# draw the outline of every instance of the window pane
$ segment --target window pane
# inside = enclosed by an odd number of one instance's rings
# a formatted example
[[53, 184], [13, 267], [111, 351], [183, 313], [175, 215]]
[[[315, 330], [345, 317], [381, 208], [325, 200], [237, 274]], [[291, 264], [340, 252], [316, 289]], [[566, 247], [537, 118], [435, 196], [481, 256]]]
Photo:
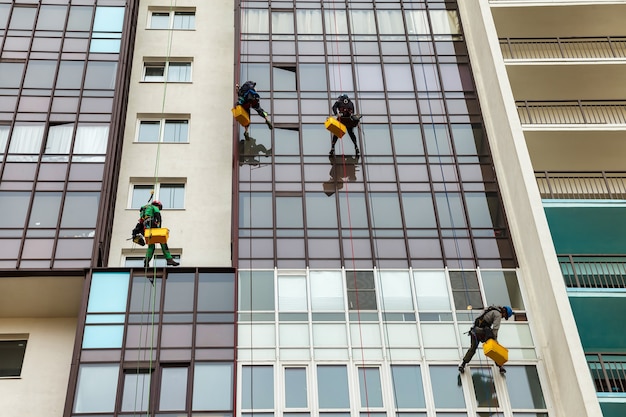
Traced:
[[356, 73], [358, 80], [358, 85], [357, 85], [360, 90], [371, 91], [382, 91], [384, 90], [382, 78], [382, 73], [380, 64], [356, 64], [357, 69]]
[[285, 408], [308, 408], [307, 393], [306, 368], [285, 368], [284, 372], [285, 378]]
[[165, 63], [161, 63], [153, 64], [155, 63], [145, 64], [144, 81], [163, 81], [164, 79], [165, 67]]
[[342, 92], [347, 91], [354, 91], [353, 79], [352, 74], [352, 66], [347, 64], [330, 64], [328, 66], [330, 85], [330, 91], [338, 91]]
[[279, 91], [296, 91], [296, 76], [295, 67], [286, 67], [282, 68], [278, 67], [273, 67], [272, 69], [274, 85], [274, 90]]
[[190, 30], [195, 28], [195, 12], [175, 12], [174, 14], [173, 29], [179, 29]]
[[165, 290], [164, 311], [193, 311], [194, 282], [195, 274], [191, 273], [170, 273], [165, 285]]
[[283, 312], [290, 311], [307, 311], [307, 301], [306, 280], [304, 276], [278, 276], [278, 289], [279, 311]]
[[239, 274], [239, 301], [238, 305], [240, 310], [245, 311], [274, 311], [274, 275], [273, 271], [241, 271]]
[[52, 88], [52, 83], [54, 80], [54, 75], [57, 65], [56, 61], [36, 61], [32, 60], [28, 62], [28, 66], [26, 69], [26, 78], [24, 78], [24, 88]]
[[430, 10], [429, 12], [431, 20], [433, 30], [433, 34], [460, 34], [460, 26], [458, 16], [456, 10]]
[[430, 193], [401, 193], [406, 226], [410, 228], [436, 228], [436, 221], [432, 196]]
[[96, 326], [86, 325], [84, 332], [82, 346], [83, 349], [93, 349], [122, 348], [122, 340], [124, 331], [124, 327], [120, 325], [116, 326], [107, 325], [107, 326], [100, 325]]
[[317, 369], [318, 396], [320, 409], [349, 408], [350, 404], [346, 365], [325, 366], [319, 365]]
[[74, 405], [74, 412], [79, 413], [113, 412], [116, 398], [119, 368], [118, 364], [83, 365], [79, 368], [75, 400]]
[[510, 305], [514, 310], [519, 309], [523, 310], [525, 308], [522, 298], [516, 273], [515, 271], [481, 271], [481, 274], [487, 305]]
[[[176, 143], [184, 143], [188, 142], [188, 120], [166, 120], [165, 125], [163, 138], [163, 142]], [[158, 129], [157, 134], [158, 136]]]
[[20, 86], [25, 63], [4, 62], [0, 62], [0, 73], [3, 75], [0, 78], [0, 88], [17, 88]]
[[109, 129], [109, 125], [89, 125], [79, 124], [76, 131], [76, 137], [74, 147], [74, 154], [81, 154], [104, 155], [108, 144]]
[[[299, 69], [300, 89], [304, 91], [327, 91], [326, 74], [326, 67], [322, 64], [300, 64]], [[331, 79], [333, 79], [333, 75], [331, 71]], [[342, 87], [346, 88], [345, 83]]]
[[383, 407], [381, 382], [380, 381], [380, 372], [379, 368], [368, 368], [360, 367], [358, 369], [361, 403], [361, 407], [367, 408], [372, 407]]
[[133, 412], [134, 411], [148, 411], [150, 384], [150, 374], [146, 372], [147, 373], [125, 373], [124, 378], [124, 387], [121, 407], [121, 411]]
[[294, 30], [293, 13], [291, 12], [272, 12], [272, 34], [293, 34]]
[[87, 89], [103, 89], [110, 90], [114, 89], [117, 69], [117, 62], [102, 62], [90, 61], [87, 65], [87, 70], [84, 88]]
[[307, 34], [323, 34], [322, 27], [321, 10], [312, 10], [302, 9], [296, 11], [297, 25], [298, 31], [297, 29], [298, 35]]
[[137, 141], [140, 142], [158, 142], [159, 138], [160, 128], [160, 121], [141, 121], [140, 123], [138, 136]]
[[0, 207], [11, 207], [11, 210], [4, 210], [2, 216], [0, 216], [0, 228], [23, 228], [30, 200], [31, 194], [30, 192], [17, 192], [5, 191], [0, 193]]
[[41, 149], [41, 144], [43, 139], [44, 125], [15, 125], [11, 137], [8, 152], [15, 154], [39, 154]]
[[274, 386], [273, 373], [273, 366], [243, 366], [242, 371], [242, 409], [274, 409], [274, 395], [273, 390]]
[[233, 363], [195, 363], [194, 374], [192, 409], [193, 411], [208, 410], [233, 410], [232, 400], [233, 396], [232, 392], [233, 380]]
[[153, 12], [151, 16], [150, 27], [152, 29], [168, 29], [169, 25], [170, 14], [166, 12]]
[[411, 73], [411, 67], [407, 64], [386, 64], [384, 68], [385, 72], [385, 79], [387, 83], [387, 91], [414, 91], [413, 80]]
[[372, 221], [372, 225], [377, 228], [402, 228], [402, 219], [400, 213], [400, 207], [398, 197], [398, 195], [394, 193], [370, 193], [371, 211], [373, 220]]
[[133, 188], [132, 199], [131, 204], [131, 208], [140, 209], [143, 205], [147, 204], [150, 198], [153, 187], [152, 185], [135, 185]]
[[536, 367], [530, 366], [513, 366], [507, 367], [507, 376], [506, 381], [512, 408], [517, 409], [546, 409], [546, 404], [543, 395], [541, 385]]
[[93, 32], [121, 32], [123, 27], [123, 20], [125, 11], [125, 7], [97, 7], [93, 28]]
[[395, 397], [395, 405], [397, 409], [410, 408], [425, 408], [424, 390], [423, 387], [420, 367], [413, 365], [391, 365], [391, 371], [393, 386], [393, 390]]
[[380, 290], [382, 302], [381, 308], [386, 311], [400, 310], [409, 311], [413, 311], [413, 306], [409, 276], [408, 271], [380, 271], [379, 275], [380, 283]]
[[50, 126], [48, 132], [44, 154], [69, 154], [74, 128], [74, 123], [68, 124]]
[[407, 23], [407, 33], [411, 35], [424, 34], [430, 34], [426, 12], [425, 10], [404, 10]]
[[376, 34], [376, 27], [374, 19], [374, 12], [371, 10], [350, 10], [350, 21], [353, 34], [372, 34], [372, 35]]
[[52, 6], [42, 5], [40, 9], [39, 15], [37, 19], [37, 30], [57, 30], [59, 31], [64, 29], [67, 10], [67, 6]]
[[27, 340], [5, 340], [0, 342], [0, 377], [16, 377], [20, 376], [27, 343]]
[[93, 11], [93, 7], [89, 6], [71, 6], [69, 18], [67, 27], [67, 31], [89, 31], [91, 27], [92, 15]]
[[181, 209], [185, 207], [184, 201], [185, 193], [185, 186], [182, 184], [162, 184], [159, 189], [159, 197], [164, 209]]
[[455, 383], [451, 383], [451, 381], [456, 381], [458, 377], [458, 370], [456, 366], [431, 366], [430, 369], [431, 381], [433, 389], [433, 394], [436, 408], [465, 408], [465, 403], [462, 385]]
[[91, 281], [87, 310], [88, 313], [105, 313], [126, 312], [126, 307], [129, 282], [129, 273], [125, 272], [120, 273], [112, 272], [94, 272]]
[[324, 12], [325, 28], [327, 34], [348, 34], [347, 17], [345, 10], [333, 10], [325, 9]]
[[187, 82], [191, 81], [191, 63], [170, 63], [168, 67], [168, 81], [173, 82]]
[[62, 192], [37, 192], [34, 199], [29, 221], [29, 228], [56, 228], [58, 222], [59, 212], [62, 196]]
[[276, 207], [277, 227], [290, 228], [297, 228], [301, 229], [303, 226], [303, 222], [302, 199], [299, 197], [276, 197]]
[[492, 368], [483, 368], [471, 367], [471, 373], [476, 401], [478, 407], [484, 407], [495, 408], [499, 407], [499, 403], [493, 377]]
[[466, 227], [465, 214], [464, 212], [460, 194], [451, 192], [447, 193], [436, 193], [435, 195], [437, 211], [439, 215], [440, 224], [442, 228], [462, 228]]
[[474, 309], [479, 309], [483, 308], [483, 304], [476, 271], [449, 271], [451, 285], [453, 293], [455, 308], [458, 310], [466, 310], [470, 306]]
[[444, 271], [420, 271], [414, 273], [414, 280], [418, 306], [419, 310], [435, 310], [451, 311], [446, 278]]
[[272, 220], [272, 197], [271, 193], [240, 193], [239, 198], [239, 226], [242, 228], [252, 227], [256, 228], [271, 227], [273, 223]]
[[373, 271], [352, 271], [346, 270], [346, 282], [348, 290], [348, 301], [350, 310], [376, 310], [377, 306]]
[[11, 6], [8, 4], [0, 4], [0, 29], [5, 29], [8, 21], [9, 12]]
[[404, 34], [404, 25], [402, 19], [402, 12], [399, 10], [377, 10], [378, 23], [379, 27], [379, 34]]
[[20, 30], [31, 30], [33, 27], [37, 10], [37, 7], [14, 7], [13, 10], [10, 23], [9, 25], [9, 29]]
[[336, 201], [333, 199], [329, 199], [327, 195], [320, 193], [306, 193], [306, 207], [307, 227], [312, 228], [318, 227], [335, 229], [337, 228], [337, 224]]
[[265, 34], [269, 33], [269, 18], [267, 10], [257, 9], [244, 9], [242, 15], [242, 20], [241, 25], [242, 29], [242, 33], [252, 33]]
[[91, 228], [95, 227], [96, 219], [99, 209], [99, 202], [100, 192], [68, 192], [66, 195], [61, 224], [61, 228]]
[[185, 410], [187, 386], [187, 375], [188, 369], [181, 367], [170, 368], [162, 368], [162, 377], [160, 395], [159, 410], [166, 411]]
[[335, 271], [310, 271], [312, 311], [342, 311], [344, 308], [344, 295], [341, 272]]
[[234, 275], [229, 273], [199, 273], [198, 303], [197, 311], [224, 311], [226, 312], [234, 310]]

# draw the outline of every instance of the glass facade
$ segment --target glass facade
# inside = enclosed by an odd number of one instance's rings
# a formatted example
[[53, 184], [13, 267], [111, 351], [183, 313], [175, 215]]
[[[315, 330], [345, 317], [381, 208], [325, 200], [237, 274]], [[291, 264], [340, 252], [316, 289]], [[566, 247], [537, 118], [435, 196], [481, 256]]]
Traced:
[[115, 127], [112, 122], [118, 118], [120, 94], [120, 63], [128, 51], [122, 49], [122, 39], [129, 36], [124, 27], [128, 7], [125, 0], [55, 1], [14, 1], [0, 0], [0, 169], [0, 207], [11, 207], [10, 214], [0, 222], [0, 268], [51, 269], [88, 267], [93, 265], [94, 243], [98, 236], [97, 222], [104, 177], [107, 170], [107, 150], [112, 148], [110, 136]]
[[[238, 380], [237, 393], [241, 415], [354, 417], [359, 416], [547, 416], [534, 345], [517, 274], [517, 262], [508, 229], [455, 1], [435, 0], [285, 0], [247, 0], [240, 6], [240, 84], [252, 79], [275, 126], [270, 131], [253, 111], [248, 139], [240, 128], [238, 180]], [[497, 372], [480, 350], [464, 376], [456, 368], [470, 341], [466, 333], [481, 310], [492, 304], [509, 305], [520, 315], [502, 326], [498, 337], [509, 350], [506, 381]], [[348, 94], [361, 118], [354, 130], [360, 155], [346, 134], [331, 150], [331, 136], [323, 124], [340, 94]]]

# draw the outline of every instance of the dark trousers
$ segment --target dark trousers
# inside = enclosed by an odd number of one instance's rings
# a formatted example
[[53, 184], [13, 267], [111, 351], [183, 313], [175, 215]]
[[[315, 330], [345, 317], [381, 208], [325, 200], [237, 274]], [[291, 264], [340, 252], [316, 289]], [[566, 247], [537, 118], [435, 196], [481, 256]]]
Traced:
[[471, 345], [463, 358], [463, 363], [469, 363], [475, 354], [478, 347], [479, 343], [484, 342], [490, 339], [494, 338], [491, 328], [472, 327], [469, 333], [471, 341]]
[[[347, 132], [351, 139], [354, 145], [356, 151], [358, 148], [356, 136], [354, 132], [354, 128], [352, 127], [347, 127]], [[333, 134], [331, 145], [331, 150], [333, 150], [334, 152], [335, 145], [338, 139], [338, 137], [334, 135]]]

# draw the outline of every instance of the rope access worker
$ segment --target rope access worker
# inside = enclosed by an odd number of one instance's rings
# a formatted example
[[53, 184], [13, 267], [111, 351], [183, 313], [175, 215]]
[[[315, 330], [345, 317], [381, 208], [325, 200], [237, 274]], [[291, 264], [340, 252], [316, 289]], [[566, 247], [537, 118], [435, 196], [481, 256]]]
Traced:
[[[157, 228], [161, 227], [162, 220], [160, 211], [162, 210], [162, 206], [161, 202], [157, 200], [153, 200], [151, 203], [144, 206], [140, 209], [141, 217], [143, 220], [143, 224], [146, 229], [153, 228]], [[160, 243], [162, 251], [166, 259], [167, 265], [173, 266], [177, 266], [180, 264], [174, 260], [169, 250], [167, 243]], [[156, 245], [153, 243], [148, 246], [144, 263], [145, 268], [149, 266], [155, 250]]]
[[[354, 115], [354, 104], [350, 99], [347, 94], [342, 94], [337, 99], [332, 108], [333, 115], [337, 116], [339, 121], [346, 126], [349, 135], [354, 145], [357, 158], [360, 152], [358, 146], [356, 137], [354, 131], [354, 129], [358, 124], [362, 116], [358, 115]], [[333, 135], [331, 145], [331, 149], [329, 155], [332, 157], [335, 153], [335, 145], [338, 139], [337, 135]]]
[[[497, 337], [502, 317], [507, 320], [514, 314], [510, 306], [490, 306], [477, 318], [475, 319], [474, 324], [469, 333], [471, 340], [471, 345], [458, 368], [461, 373], [464, 372], [466, 364], [469, 363], [476, 352], [479, 343], [483, 343], [492, 338], [497, 341]], [[500, 373], [505, 373], [506, 371], [503, 366], [499, 366]]]
[[[274, 128], [270, 120], [267, 112], [260, 107], [260, 96], [255, 89], [257, 83], [253, 81], [247, 81], [240, 87], [236, 86], [238, 94], [238, 101], [234, 106], [241, 105], [246, 112], [250, 115], [250, 108], [254, 109], [259, 115], [265, 119], [265, 122], [270, 130]], [[245, 126], [244, 138], [249, 139], [248, 132], [249, 126]]]

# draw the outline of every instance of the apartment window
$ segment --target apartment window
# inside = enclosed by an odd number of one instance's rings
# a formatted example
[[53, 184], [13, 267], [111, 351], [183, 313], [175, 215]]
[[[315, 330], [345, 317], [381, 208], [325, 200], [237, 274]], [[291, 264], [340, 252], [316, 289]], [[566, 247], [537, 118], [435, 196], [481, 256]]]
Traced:
[[345, 365], [317, 365], [317, 372], [318, 398], [318, 405], [321, 410], [328, 409], [348, 409], [350, 406], [350, 400], [347, 370]]
[[162, 82], [166, 80], [169, 82], [191, 82], [191, 62], [166, 62], [162, 61], [160, 62], [145, 62], [144, 65], [143, 81], [150, 82]]
[[153, 11], [150, 15], [149, 29], [162, 29], [189, 30], [195, 29], [195, 11]]
[[137, 138], [137, 142], [148, 142], [154, 143], [158, 142], [171, 143], [187, 143], [188, 141], [189, 121], [182, 119], [163, 119], [159, 120], [143, 120], [139, 122], [139, 128]]
[[150, 386], [150, 381], [151, 377], [149, 369], [129, 369], [124, 371], [124, 383], [121, 408], [121, 412], [144, 412], [148, 410]]
[[167, 184], [150, 185], [134, 185], [133, 187], [131, 199], [131, 208], [138, 209], [149, 202], [151, 193], [154, 189], [154, 195], [158, 197], [159, 201], [163, 204], [163, 209], [184, 209], [185, 185], [183, 184]]
[[376, 367], [359, 367], [358, 370], [359, 388], [360, 396], [360, 404], [362, 409], [369, 410], [369, 408], [383, 408], [383, 399], [381, 382], [380, 377], [380, 369]]
[[308, 407], [307, 388], [307, 368], [303, 367], [289, 367], [284, 369], [284, 387], [285, 391], [284, 400], [285, 402], [284, 407], [287, 409], [304, 409]]
[[261, 409], [274, 410], [274, 383], [273, 366], [243, 366], [242, 371], [242, 388], [241, 405], [242, 409], [249, 410], [254, 409], [256, 410]]
[[[145, 257], [141, 256], [142, 257], [135, 257], [129, 256], [125, 258], [124, 267], [135, 267], [139, 268], [139, 267], [143, 268], [144, 266]], [[156, 256], [153, 260], [152, 266], [158, 268], [167, 266], [167, 261], [164, 257]], [[173, 259], [180, 263], [180, 255], [172, 254], [172, 259]]]
[[0, 340], [0, 377], [20, 377], [24, 358], [27, 342], [27, 340]]
[[[232, 400], [233, 398], [232, 392], [233, 378], [233, 363], [224, 363], [196, 363], [194, 369], [193, 394], [192, 411], [211, 410], [233, 410]], [[210, 392], [212, 395], [205, 395]]]
[[159, 411], [186, 411], [186, 406], [188, 367], [163, 367], [161, 374], [161, 383], [159, 399]]
[[484, 305], [482, 299], [477, 275], [475, 271], [450, 271], [450, 279], [455, 307], [458, 310], [467, 310], [469, 305], [474, 309], [481, 309]]

